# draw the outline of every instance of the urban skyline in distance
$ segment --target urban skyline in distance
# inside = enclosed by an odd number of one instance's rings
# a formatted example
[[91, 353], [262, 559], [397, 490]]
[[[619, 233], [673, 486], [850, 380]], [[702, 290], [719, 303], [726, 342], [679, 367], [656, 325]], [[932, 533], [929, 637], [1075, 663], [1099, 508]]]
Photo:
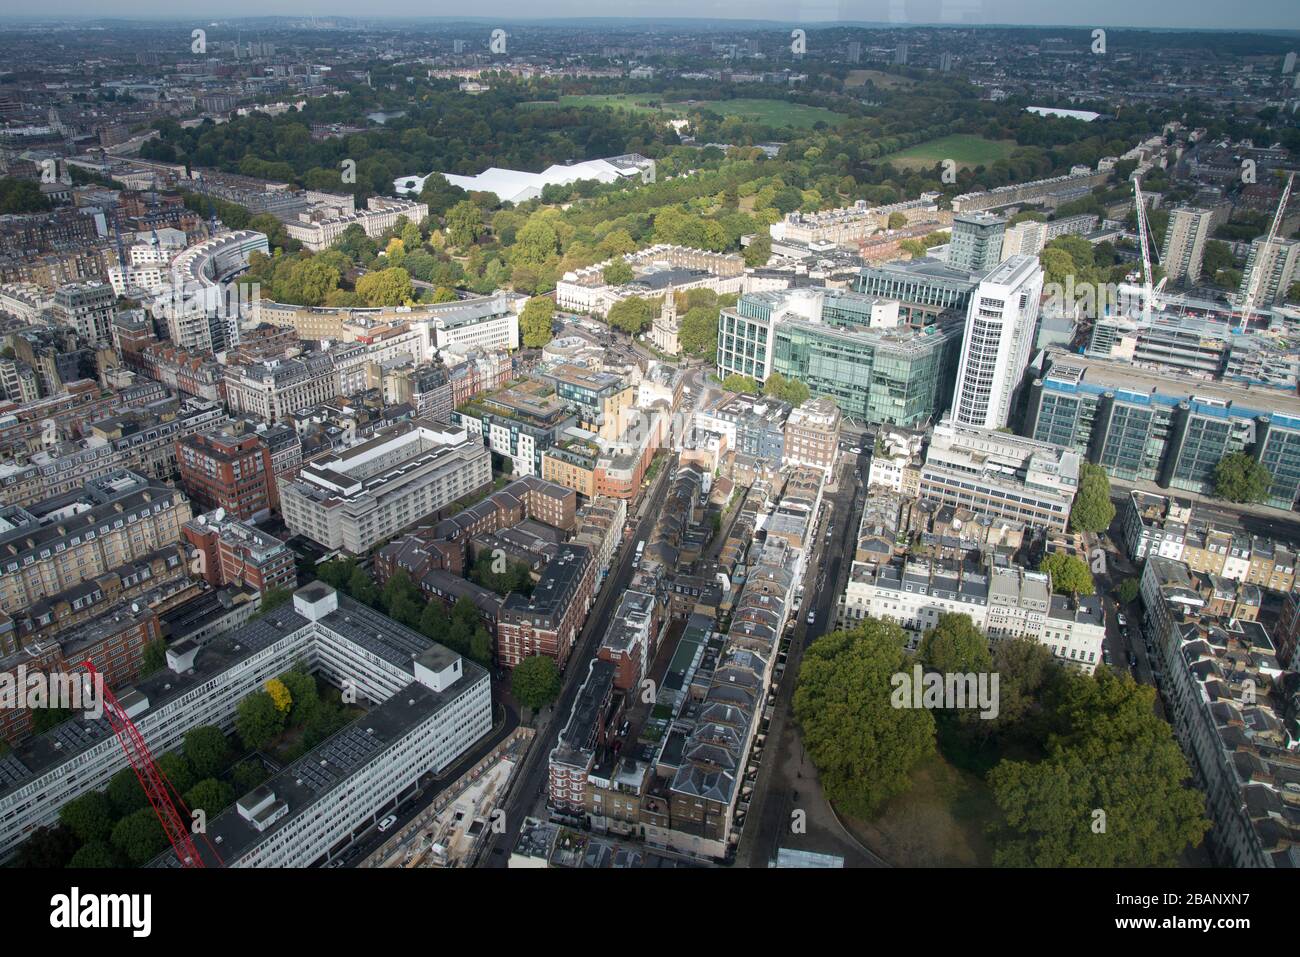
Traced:
[[[1289, 4], [882, 0], [590, 6], [498, 0], [462, 12], [402, 0], [128, 5], [54, 0], [0, 17], [0, 869], [18, 926], [114, 929], [171, 943], [212, 925], [193, 905], [190, 870], [229, 884], [232, 917], [267, 904], [296, 942], [336, 945], [346, 923], [374, 941], [400, 923], [426, 943], [434, 914], [469, 921], [496, 947], [507, 927], [658, 931], [660, 939], [725, 939], [796, 870], [856, 870], [878, 923], [930, 927], [940, 898], [951, 925], [983, 928], [1013, 894], [1028, 920], [1098, 938], [1135, 929], [1274, 932], [1286, 923], [1284, 870], [1300, 867], [1300, 29]], [[463, 871], [538, 870], [599, 882], [598, 897], [482, 894]], [[768, 894], [667, 909], [718, 871]], [[305, 872], [250, 895], [258, 870]]]
[[1255, 0], [1247, 6], [1229, 9], [1211, 0], [1157, 0], [1137, 6], [1122, 0], [1094, 0], [1086, 5], [1050, 0], [813, 0], [793, 3], [782, 0], [756, 0], [742, 4], [723, 0], [704, 5], [676, 0], [656, 0], [641, 7], [633, 3], [608, 16], [593, 16], [589, 7], [571, 0], [550, 0], [541, 13], [536, 5], [510, 0], [494, 0], [463, 16], [409, 0], [377, 0], [359, 11], [351, 0], [322, 0], [308, 4], [298, 0], [269, 0], [263, 3], [229, 0], [217, 6], [192, 5], [183, 12], [160, 0], [140, 0], [125, 14], [106, 14], [103, 4], [72, 0], [54, 0], [31, 12], [10, 11], [0, 15], [0, 23], [7, 19], [204, 19], [219, 20], [279, 17], [338, 17], [367, 20], [383, 18], [467, 22], [504, 18], [518, 22], [579, 21], [730, 21], [755, 25], [812, 23], [820, 25], [915, 26], [971, 27], [975, 26], [1088, 27], [1097, 26], [1140, 29], [1245, 31], [1249, 30], [1300, 31], [1294, 6], [1289, 0]]

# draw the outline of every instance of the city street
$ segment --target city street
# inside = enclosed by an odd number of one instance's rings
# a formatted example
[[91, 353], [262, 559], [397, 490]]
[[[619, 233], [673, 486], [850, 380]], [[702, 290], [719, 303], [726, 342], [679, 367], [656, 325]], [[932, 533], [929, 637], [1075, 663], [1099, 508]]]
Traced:
[[641, 515], [634, 535], [622, 544], [616, 566], [611, 572], [592, 606], [563, 676], [561, 693], [556, 703], [538, 717], [543, 721], [512, 786], [505, 808], [505, 832], [489, 836], [480, 859], [480, 867], [505, 867], [511, 850], [518, 838], [523, 821], [532, 811], [543, 791], [548, 777], [548, 758], [588, 671], [588, 665], [616, 607], [619, 598], [630, 582], [634, 569], [635, 543], [647, 538], [662, 507], [675, 468], [676, 456], [671, 456], [662, 466], [641, 507]]
[[[857, 842], [841, 825], [817, 783], [815, 770], [806, 755], [792, 715], [792, 702], [803, 652], [818, 636], [835, 629], [838, 600], [850, 569], [865, 492], [865, 482], [870, 459], [869, 447], [856, 457], [843, 453], [837, 491], [827, 497], [825, 517], [816, 530], [817, 539], [805, 573], [804, 590], [807, 602], [793, 617], [794, 626], [763, 758], [735, 863], [742, 867], [766, 867], [781, 847], [843, 856], [847, 867], [889, 866]], [[804, 811], [807, 831], [795, 834], [792, 826], [794, 810]], [[806, 624], [808, 611], [816, 612], [813, 625]], [[829, 540], [824, 536], [828, 523], [833, 527]]]

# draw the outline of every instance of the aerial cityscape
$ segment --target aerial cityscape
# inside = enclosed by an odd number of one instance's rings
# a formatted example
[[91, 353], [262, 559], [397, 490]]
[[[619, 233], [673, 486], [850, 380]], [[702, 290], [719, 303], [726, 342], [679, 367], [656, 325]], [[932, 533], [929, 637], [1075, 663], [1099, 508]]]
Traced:
[[1182, 870], [1300, 868], [1300, 25], [1294, 7], [1181, 5], [1036, 5], [1031, 23], [1011, 0], [897, 0], [872, 4], [592, 10], [566, 5], [457, 11], [294, 2], [206, 9], [61, 3], [0, 18], [0, 860], [7, 870], [263, 868], [376, 869], [1168, 868]]

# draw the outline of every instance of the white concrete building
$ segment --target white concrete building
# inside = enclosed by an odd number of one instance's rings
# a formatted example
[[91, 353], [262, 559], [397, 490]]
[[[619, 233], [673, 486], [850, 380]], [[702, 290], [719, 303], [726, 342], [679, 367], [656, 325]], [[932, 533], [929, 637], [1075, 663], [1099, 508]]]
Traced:
[[361, 555], [380, 541], [412, 525], [450, 503], [491, 483], [491, 456], [488, 450], [465, 430], [416, 419], [380, 430], [373, 438], [345, 450], [312, 461], [303, 466], [296, 481], [280, 485], [281, 507], [286, 524], [295, 534], [303, 534], [326, 547]]
[[1036, 257], [1012, 256], [984, 276], [970, 298], [952, 409], [953, 419], [960, 424], [995, 429], [1006, 426], [1011, 410], [1013, 397], [1019, 387], [1032, 350], [1044, 275]]
[[[240, 700], [298, 664], [336, 685], [356, 690], [358, 702], [373, 705], [365, 715], [208, 823], [207, 836], [227, 866], [306, 866], [345, 846], [347, 837], [412, 791], [421, 774], [445, 768], [491, 729], [490, 678], [483, 668], [318, 582], [297, 590], [293, 601], [203, 646], [183, 641], [168, 650], [168, 669], [114, 693], [155, 756], [179, 749], [188, 730], [207, 724], [231, 730]], [[61, 805], [89, 791], [103, 789], [115, 773], [128, 767], [125, 754], [105, 719], [76, 718], [30, 739], [0, 760], [0, 858], [8, 858], [37, 827], [56, 825]], [[179, 863], [170, 851], [155, 862], [166, 867]], [[206, 865], [217, 865], [200, 839]]]

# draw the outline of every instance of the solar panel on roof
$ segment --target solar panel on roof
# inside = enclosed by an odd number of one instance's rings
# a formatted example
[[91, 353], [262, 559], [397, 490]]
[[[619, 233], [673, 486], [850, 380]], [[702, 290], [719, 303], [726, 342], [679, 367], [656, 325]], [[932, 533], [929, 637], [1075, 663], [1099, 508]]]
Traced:
[[0, 760], [0, 784], [6, 787], [18, 784], [31, 776], [30, 770], [14, 755], [9, 755]]

